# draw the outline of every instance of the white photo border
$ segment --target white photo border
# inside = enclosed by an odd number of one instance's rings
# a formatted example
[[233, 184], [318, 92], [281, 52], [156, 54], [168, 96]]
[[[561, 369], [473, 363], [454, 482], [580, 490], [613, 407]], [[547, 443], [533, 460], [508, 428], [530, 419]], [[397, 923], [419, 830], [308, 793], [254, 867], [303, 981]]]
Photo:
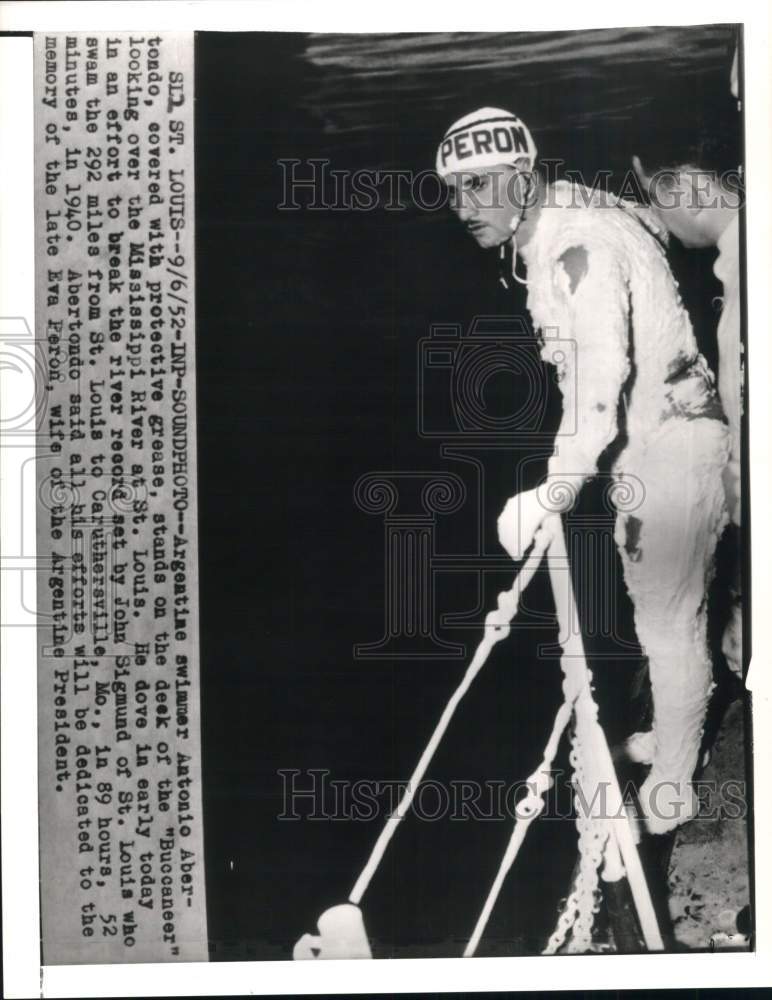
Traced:
[[[770, 803], [765, 794], [755, 795], [755, 953], [460, 959], [393, 959], [370, 961], [215, 963], [106, 966], [39, 966], [37, 829], [36, 644], [34, 628], [2, 628], [2, 828], [4, 980], [6, 997], [212, 996], [216, 995], [491, 991], [570, 988], [591, 983], [594, 989], [764, 986], [772, 983], [772, 892], [769, 853], [762, 848], [772, 830]], [[749, 356], [750, 448], [752, 530], [753, 656], [750, 683], [753, 693], [754, 786], [762, 791], [772, 786], [772, 728], [769, 638], [764, 631], [770, 599], [770, 525], [765, 516], [770, 498], [770, 434], [769, 389], [772, 379], [769, 349], [772, 167], [769, 123], [772, 119], [769, 14], [764, 4], [738, 0], [733, 4], [709, 0], [687, 10], [666, 0], [651, 0], [636, 12], [599, 0], [582, 4], [522, 5], [494, 0], [484, 4], [393, 2], [387, 5], [267, 0], [262, 2], [0, 3], [0, 31], [148, 29], [330, 31], [548, 30], [629, 25], [743, 22], [745, 29], [746, 162]], [[24, 316], [34, 331], [32, 104], [32, 39], [0, 38], [0, 145], [14, 154], [0, 158], [0, 317]], [[19, 484], [5, 479], [4, 440], [0, 442], [0, 500], [2, 552], [11, 552], [19, 514]], [[0, 399], [2, 427], [26, 390], [5, 377]]]

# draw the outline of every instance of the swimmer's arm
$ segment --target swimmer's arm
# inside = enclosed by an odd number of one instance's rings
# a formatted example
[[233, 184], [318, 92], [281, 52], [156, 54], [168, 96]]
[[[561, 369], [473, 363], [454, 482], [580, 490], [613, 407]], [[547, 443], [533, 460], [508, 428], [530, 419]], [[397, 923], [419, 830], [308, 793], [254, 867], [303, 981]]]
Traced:
[[560, 388], [563, 393], [563, 416], [548, 468], [550, 479], [569, 482], [575, 496], [585, 481], [596, 473], [598, 457], [618, 435], [617, 414], [621, 391], [630, 371], [628, 356], [630, 312], [628, 287], [618, 263], [609, 252], [580, 245], [567, 248], [556, 261], [554, 275], [557, 296], [562, 305], [561, 313], [568, 328], [559, 330], [559, 337], [570, 339]]

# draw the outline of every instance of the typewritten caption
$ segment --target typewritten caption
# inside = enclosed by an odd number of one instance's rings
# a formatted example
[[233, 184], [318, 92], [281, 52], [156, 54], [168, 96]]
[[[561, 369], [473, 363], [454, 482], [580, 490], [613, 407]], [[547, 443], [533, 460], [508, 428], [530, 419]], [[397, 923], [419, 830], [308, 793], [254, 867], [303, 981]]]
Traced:
[[40, 410], [37, 453], [39, 763], [43, 964], [206, 960], [207, 956], [201, 790], [198, 639], [194, 313], [193, 35], [134, 31], [108, 34], [39, 34], [35, 36], [36, 338], [41, 361]]

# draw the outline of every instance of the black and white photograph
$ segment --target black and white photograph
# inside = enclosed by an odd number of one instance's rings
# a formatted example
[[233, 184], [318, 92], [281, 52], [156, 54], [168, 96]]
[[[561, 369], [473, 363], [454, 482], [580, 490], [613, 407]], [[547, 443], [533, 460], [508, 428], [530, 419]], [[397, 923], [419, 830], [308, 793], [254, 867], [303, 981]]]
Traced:
[[[254, 991], [317, 989], [414, 989], [476, 957], [481, 977], [537, 956], [549, 979], [550, 957], [581, 956], [599, 970], [605, 957], [695, 956], [705, 985], [762, 958], [765, 691], [765, 398], [764, 308], [761, 173], [756, 171], [751, 29], [742, 12], [692, 22], [605, 26], [602, 19], [540, 29], [514, 11], [495, 29], [383, 30], [296, 28], [154, 22], [152, 5], [135, 5], [126, 28], [13, 21], [14, 4], [2, 4], [3, 52], [24, 41], [29, 62], [29, 248], [34, 250], [34, 308], [25, 308], [9, 267], [1, 289], [3, 385], [29, 388], [2, 416], [4, 499], [4, 635], [28, 641], [37, 865], [40, 995], [99, 995], [89, 972], [242, 968]], [[216, 996], [217, 970], [194, 986]], [[4, 708], [12, 677], [4, 644]]]
[[752, 947], [743, 641], [741, 232], [743, 193], [740, 30], [734, 25], [584, 32], [365, 36], [198, 35], [196, 40], [197, 326], [200, 504], [202, 738], [209, 933], [213, 959], [510, 955]]

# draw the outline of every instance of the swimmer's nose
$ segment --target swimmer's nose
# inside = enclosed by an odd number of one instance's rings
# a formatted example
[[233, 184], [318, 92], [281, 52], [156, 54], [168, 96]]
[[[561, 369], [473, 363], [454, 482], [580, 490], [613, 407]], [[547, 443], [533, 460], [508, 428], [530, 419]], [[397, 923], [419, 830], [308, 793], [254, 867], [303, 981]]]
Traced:
[[462, 192], [459, 197], [458, 203], [454, 208], [461, 222], [466, 223], [476, 218], [477, 214], [476, 207], [469, 198], [468, 200]]

